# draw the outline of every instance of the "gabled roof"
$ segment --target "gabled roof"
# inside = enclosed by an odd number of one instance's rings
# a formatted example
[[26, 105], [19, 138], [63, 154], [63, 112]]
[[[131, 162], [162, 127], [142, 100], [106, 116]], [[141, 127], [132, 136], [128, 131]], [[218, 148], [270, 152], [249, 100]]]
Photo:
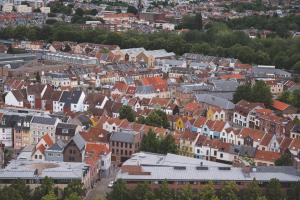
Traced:
[[262, 140], [261, 139], [260, 145], [264, 146], [268, 146], [270, 143], [274, 135], [272, 134], [265, 134]]
[[149, 105], [154, 106], [158, 106], [162, 107], [167, 108], [168, 106], [171, 102], [171, 100], [169, 99], [161, 98], [157, 97], [153, 97], [150, 101]]
[[217, 121], [209, 120], [206, 122], [206, 124], [210, 130], [221, 132], [224, 128], [226, 123], [223, 121], [215, 120]]
[[262, 139], [264, 135], [264, 133], [262, 131], [249, 128], [242, 128], [241, 132], [240, 130], [240, 134], [243, 138], [247, 137], [251, 137], [254, 141], [260, 142]]
[[290, 105], [278, 100], [273, 100], [273, 102], [272, 107], [276, 109], [276, 110], [283, 111], [289, 107]]
[[55, 124], [57, 120], [57, 118], [46, 117], [42, 117], [37, 116], [33, 117], [32, 122], [33, 123], [41, 124], [50, 125], [55, 125]]
[[192, 142], [196, 140], [198, 135], [197, 133], [193, 133], [189, 131], [184, 131], [181, 135], [181, 137], [180, 138], [184, 140], [192, 141]]
[[229, 101], [226, 99], [219, 97], [208, 94], [198, 94], [200, 95], [196, 95], [196, 97], [199, 102], [214, 106], [217, 106], [223, 109], [229, 110], [234, 109], [235, 105], [230, 101]]
[[247, 116], [249, 112], [255, 108], [264, 108], [264, 104], [262, 103], [257, 103], [249, 102], [245, 100], [240, 100], [235, 106], [235, 111], [243, 115], [243, 116]]
[[255, 159], [265, 161], [271, 162], [275, 162], [276, 160], [280, 158], [281, 154], [277, 152], [266, 151], [256, 150]]
[[129, 143], [132, 144], [134, 143], [134, 140], [135, 136], [133, 132], [130, 132], [125, 131], [121, 132], [113, 132], [111, 136], [110, 141], [123, 142]]
[[71, 104], [77, 104], [82, 94], [82, 91], [63, 91], [63, 92], [59, 101], [60, 102], [64, 102], [65, 104], [65, 105], [69, 106]]
[[42, 138], [48, 146], [49, 147], [50, 147], [54, 144], [52, 139], [51, 138], [47, 132], [45, 135], [44, 133], [44, 136]]
[[76, 134], [72, 139], [71, 141], [73, 140], [76, 145], [81, 152], [84, 148], [86, 143], [85, 141], [80, 134]]

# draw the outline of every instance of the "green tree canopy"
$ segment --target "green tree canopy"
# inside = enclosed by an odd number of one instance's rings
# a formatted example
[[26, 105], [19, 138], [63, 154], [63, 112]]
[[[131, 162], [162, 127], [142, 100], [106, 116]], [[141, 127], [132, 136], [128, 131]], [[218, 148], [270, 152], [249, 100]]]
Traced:
[[225, 182], [220, 192], [220, 200], [238, 200], [238, 196], [237, 195], [238, 190], [235, 182], [229, 181], [227, 182]]
[[271, 107], [272, 103], [272, 95], [269, 87], [262, 81], [257, 81], [252, 87], [249, 85], [248, 84], [239, 86], [234, 94], [233, 99], [234, 103], [236, 103], [241, 100], [243, 99], [244, 100], [252, 102], [257, 102], [264, 103], [266, 107]]
[[125, 183], [121, 180], [118, 180], [113, 186], [113, 188], [111, 192], [107, 194], [106, 199], [109, 200], [130, 200], [130, 196], [129, 191], [126, 187]]
[[268, 200], [282, 200], [284, 197], [283, 193], [281, 189], [281, 185], [278, 179], [271, 179], [266, 188], [266, 196]]
[[51, 190], [47, 195], [43, 196], [41, 200], [57, 200], [56, 195], [55, 195], [53, 190]]
[[194, 198], [194, 194], [190, 186], [189, 185], [180, 190], [177, 194], [177, 199], [184, 200], [193, 200]]
[[168, 128], [169, 126], [169, 124], [166, 113], [160, 110], [156, 110], [152, 112], [146, 117], [146, 124], [149, 125], [159, 127]]
[[209, 182], [203, 189], [200, 193], [199, 196], [199, 200], [216, 200], [217, 198], [214, 186], [212, 182]]
[[136, 15], [137, 13], [138, 15], [138, 11], [136, 7], [130, 5], [129, 7], [128, 5], [127, 13], [132, 13]]
[[154, 194], [149, 187], [148, 183], [139, 183], [136, 187], [132, 192], [132, 196], [131, 197], [132, 200], [153, 200], [155, 196], [154, 195]]
[[67, 186], [67, 187], [64, 188], [63, 193], [64, 198], [67, 198], [71, 200], [71, 196], [72, 194], [72, 198], [76, 198], [74, 197], [77, 196], [81, 198], [85, 196], [86, 192], [86, 190], [84, 188], [82, 182], [78, 180], [73, 180], [75, 181], [71, 181]]
[[293, 159], [291, 154], [289, 153], [283, 153], [280, 158], [275, 161], [275, 165], [278, 166], [292, 166], [293, 164]]
[[262, 197], [262, 193], [261, 189], [256, 180], [253, 180], [252, 182], [247, 185], [246, 189], [242, 191], [242, 199], [245, 200], [256, 200], [261, 197]]
[[155, 196], [156, 198], [154, 199], [159, 200], [173, 200], [173, 198], [170, 190], [169, 190], [167, 181], [163, 181], [163, 182], [160, 187], [158, 191], [156, 192]]
[[122, 119], [126, 119], [130, 122], [134, 122], [135, 120], [135, 114], [131, 107], [126, 105], [123, 105], [119, 111], [119, 118]]
[[290, 187], [289, 188], [287, 191], [287, 200], [296, 200], [296, 199], [298, 200], [300, 196], [300, 183], [299, 181], [295, 183]]

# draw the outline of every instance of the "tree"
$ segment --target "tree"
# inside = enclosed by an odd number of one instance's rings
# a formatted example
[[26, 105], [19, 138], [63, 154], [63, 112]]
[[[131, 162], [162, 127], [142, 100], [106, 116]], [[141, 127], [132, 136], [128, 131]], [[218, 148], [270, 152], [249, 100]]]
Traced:
[[271, 179], [266, 188], [266, 196], [268, 200], [282, 200], [284, 196], [282, 191], [281, 189], [281, 185], [278, 179]]
[[160, 110], [156, 110], [152, 112], [147, 116], [146, 120], [146, 124], [149, 125], [159, 127], [168, 128], [169, 126], [169, 124], [166, 113]]
[[98, 13], [97, 9], [92, 9], [90, 12], [90, 14], [95, 16], [95, 15], [99, 14]]
[[200, 193], [199, 196], [199, 200], [212, 200], [217, 198], [215, 191], [215, 190], [214, 186], [212, 182], [209, 182], [203, 189]]
[[56, 196], [53, 191], [52, 189], [47, 195], [43, 196], [41, 200], [57, 200]]
[[238, 86], [236, 91], [235, 92], [233, 96], [233, 101], [234, 103], [238, 103], [241, 99], [242, 100], [252, 101], [251, 86], [249, 84], [245, 84], [245, 85]]
[[41, 78], [39, 72], [36, 72], [36, 76], [35, 79], [36, 77], [36, 82], [40, 83], [41, 82]]
[[152, 152], [153, 153], [158, 153], [159, 149], [159, 144], [160, 142], [158, 137], [157, 137], [155, 132], [151, 129], [150, 129], [146, 135], [144, 135], [141, 142], [140, 151]]
[[171, 192], [168, 187], [168, 184], [166, 180], [161, 184], [161, 186], [158, 191], [157, 191], [155, 195], [157, 197], [154, 199], [161, 200], [173, 200]]
[[79, 195], [77, 194], [79, 193], [73, 192], [75, 193], [72, 193], [67, 197], [63, 199], [67, 200], [83, 200], [83, 197]]
[[138, 15], [138, 11], [136, 7], [130, 5], [129, 7], [128, 5], [127, 13], [132, 13], [136, 15], [137, 13]]
[[278, 166], [291, 166], [293, 165], [293, 161], [292, 157], [290, 153], [283, 153], [280, 158], [275, 161], [275, 165]]
[[178, 150], [174, 137], [171, 135], [169, 133], [166, 137], [161, 140], [160, 144], [159, 153], [164, 154], [171, 153], [175, 154], [179, 151]]
[[14, 188], [19, 195], [22, 196], [22, 200], [31, 200], [31, 190], [29, 186], [27, 185], [26, 185], [25, 181], [21, 180], [17, 180], [17, 181], [10, 185], [9, 187]]
[[192, 190], [190, 186], [189, 185], [180, 190], [177, 194], [177, 199], [182, 200], [192, 200], [194, 199], [194, 195]]
[[238, 200], [238, 198], [237, 194], [238, 190], [235, 182], [229, 181], [227, 182], [225, 182], [223, 187], [220, 192], [220, 200]]
[[272, 103], [272, 94], [269, 87], [264, 83], [266, 82], [261, 81], [257, 81], [253, 87], [252, 88], [252, 96], [254, 101], [264, 103], [266, 107], [271, 107]]
[[244, 190], [243, 191], [242, 196], [243, 198], [241, 199], [248, 200], [256, 200], [260, 197], [262, 196], [262, 192], [259, 185], [258, 184], [256, 180], [253, 180], [252, 182], [248, 184], [246, 189]]
[[296, 63], [295, 64], [293, 67], [294, 71], [299, 74], [300, 72], [300, 61], [299, 61]]
[[2, 191], [0, 188], [0, 199], [3, 200], [22, 200], [22, 195], [24, 194], [21, 194], [15, 189], [14, 188], [5, 186], [5, 187], [2, 188]]
[[75, 11], [75, 15], [80, 16], [82, 17], [84, 14], [84, 10], [80, 8], [77, 8]]
[[292, 184], [291, 188], [290, 186], [287, 192], [287, 200], [297, 200], [295, 199], [299, 200], [300, 194], [300, 183], [299, 181], [297, 182]]
[[41, 200], [42, 198], [48, 194], [50, 194], [50, 192], [54, 190], [53, 185], [54, 187], [54, 183], [52, 179], [48, 177], [45, 177], [42, 181], [41, 185], [39, 187], [35, 188], [33, 195], [33, 200]]
[[63, 193], [64, 198], [68, 198], [72, 196], [70, 195], [73, 195], [72, 198], [75, 198], [75, 194], [76, 195], [81, 198], [85, 196], [86, 192], [81, 181], [77, 180], [76, 180], [74, 181], [73, 181], [69, 183], [68, 183], [67, 187], [64, 188]]
[[202, 30], [202, 28], [203, 24], [201, 23], [203, 23], [202, 20], [202, 14], [201, 13], [197, 13], [195, 16], [195, 23], [196, 29], [201, 30]]
[[125, 183], [121, 180], [118, 180], [113, 186], [113, 188], [111, 192], [107, 194], [106, 199], [109, 200], [130, 200], [129, 192], [127, 188], [126, 187]]
[[122, 119], [126, 119], [130, 122], [134, 122], [135, 120], [135, 114], [131, 107], [126, 105], [123, 105], [119, 111], [119, 118]]
[[234, 94], [233, 98], [233, 102], [236, 103], [243, 99], [244, 100], [252, 102], [258, 102], [263, 103], [266, 105], [264, 106], [270, 107], [272, 104], [272, 95], [269, 87], [262, 81], [257, 81], [252, 87], [248, 84], [239, 86]]
[[149, 185], [145, 182], [143, 183], [139, 183], [136, 187], [132, 192], [132, 194], [131, 199], [134, 200], [153, 200], [154, 198], [154, 194], [149, 187]]

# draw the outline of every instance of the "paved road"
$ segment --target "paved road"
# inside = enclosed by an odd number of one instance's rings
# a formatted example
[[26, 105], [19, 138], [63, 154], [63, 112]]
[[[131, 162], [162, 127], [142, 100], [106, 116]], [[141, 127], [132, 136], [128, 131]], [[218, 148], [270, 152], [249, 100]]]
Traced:
[[96, 184], [93, 189], [89, 190], [85, 199], [86, 200], [93, 200], [98, 197], [99, 197], [103, 200], [105, 200], [106, 194], [110, 192], [111, 190], [111, 188], [108, 188], [108, 186], [109, 182], [115, 180], [116, 174], [116, 173], [118, 169], [112, 167], [111, 169], [111, 173], [110, 173], [109, 177], [105, 178], [103, 178], [99, 181]]

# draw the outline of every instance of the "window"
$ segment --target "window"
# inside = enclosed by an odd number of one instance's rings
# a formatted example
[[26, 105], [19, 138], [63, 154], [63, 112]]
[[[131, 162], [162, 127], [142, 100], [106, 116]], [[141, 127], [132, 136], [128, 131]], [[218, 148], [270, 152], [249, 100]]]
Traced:
[[39, 155], [39, 159], [42, 159], [42, 155]]
[[37, 157], [39, 156], [35, 155], [35, 159], [39, 158]]
[[221, 153], [220, 156], [220, 158], [223, 158], [223, 153]]
[[214, 151], [214, 156], [218, 155], [217, 154], [217, 151]]

